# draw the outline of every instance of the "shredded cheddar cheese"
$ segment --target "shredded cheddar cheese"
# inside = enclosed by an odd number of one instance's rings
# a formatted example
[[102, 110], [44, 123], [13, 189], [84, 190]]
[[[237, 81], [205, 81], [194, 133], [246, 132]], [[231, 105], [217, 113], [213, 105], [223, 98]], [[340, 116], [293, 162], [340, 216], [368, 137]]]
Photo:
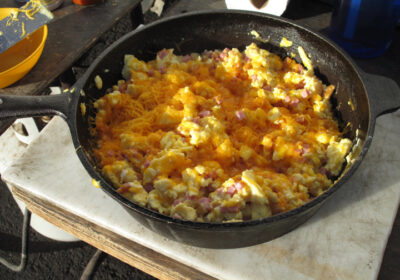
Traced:
[[[263, 218], [296, 208], [322, 193], [330, 187], [335, 176], [339, 175], [352, 144], [349, 139], [343, 138], [331, 111], [330, 100], [334, 87], [325, 85], [309, 71], [312, 66], [306, 65], [306, 69], [291, 58], [283, 59], [252, 43], [242, 52], [235, 48], [176, 56], [172, 49], [159, 51], [155, 60], [144, 62], [131, 55], [126, 55], [122, 73], [126, 80], [118, 82], [109, 93], [94, 102], [97, 111], [95, 122], [97, 145], [95, 152], [105, 177], [116, 187], [117, 192], [137, 203], [174, 218], [203, 222], [230, 222]], [[303, 51], [302, 60], [307, 64]]]
[[280, 44], [280, 47], [285, 47], [283, 48], [290, 47], [293, 45], [293, 42], [289, 40], [285, 37], [282, 37]]
[[309, 71], [313, 71], [313, 66], [311, 61], [305, 52], [303, 48], [304, 47], [299, 46], [298, 48], [298, 52], [303, 63]]
[[23, 22], [21, 28], [22, 29], [22, 33], [21, 33], [20, 37], [24, 37], [26, 34], [25, 25]]

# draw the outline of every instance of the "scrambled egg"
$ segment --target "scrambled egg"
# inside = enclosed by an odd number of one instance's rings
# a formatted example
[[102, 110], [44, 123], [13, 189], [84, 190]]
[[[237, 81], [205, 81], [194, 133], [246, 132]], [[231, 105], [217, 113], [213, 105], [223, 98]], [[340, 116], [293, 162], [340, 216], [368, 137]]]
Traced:
[[[112, 91], [96, 101], [94, 105], [97, 110], [95, 126], [98, 141], [95, 153], [101, 165], [103, 173], [115, 186], [119, 193], [138, 204], [179, 219], [207, 222], [230, 222], [264, 218], [298, 207], [327, 190], [332, 184], [332, 180], [340, 174], [352, 144], [350, 140], [342, 137], [332, 113], [329, 99], [334, 89], [332, 85], [325, 85], [314, 75], [311, 61], [300, 46], [299, 53], [305, 67], [288, 57], [283, 59], [251, 43], [242, 53], [237, 49], [207, 51], [180, 56], [175, 55], [172, 49], [159, 51], [156, 58], [148, 62], [141, 61], [132, 55], [127, 55], [122, 73], [125, 79], [114, 86]], [[96, 84], [99, 89], [101, 83], [98, 78]]]

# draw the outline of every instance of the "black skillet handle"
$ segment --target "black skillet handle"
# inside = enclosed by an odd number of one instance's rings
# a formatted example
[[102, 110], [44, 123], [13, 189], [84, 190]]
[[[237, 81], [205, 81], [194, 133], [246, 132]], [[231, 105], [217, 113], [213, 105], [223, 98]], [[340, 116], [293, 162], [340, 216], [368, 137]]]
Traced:
[[400, 108], [400, 89], [396, 82], [391, 79], [387, 78], [383, 76], [371, 74], [360, 71], [362, 77], [367, 90], [370, 101], [371, 110], [372, 116], [376, 118], [380, 115], [394, 111]]
[[0, 119], [18, 118], [51, 115], [58, 115], [66, 119], [69, 114], [71, 99], [70, 93], [65, 93], [57, 95], [35, 96], [18, 96], [0, 95]]

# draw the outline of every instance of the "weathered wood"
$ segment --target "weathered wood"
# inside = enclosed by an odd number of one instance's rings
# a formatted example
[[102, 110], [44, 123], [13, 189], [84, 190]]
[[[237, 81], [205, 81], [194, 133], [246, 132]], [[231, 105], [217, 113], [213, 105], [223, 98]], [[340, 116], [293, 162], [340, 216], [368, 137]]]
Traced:
[[12, 190], [14, 195], [25, 204], [28, 209], [32, 212], [69, 233], [99, 249], [119, 259], [124, 262], [160, 279], [171, 279], [186, 280], [188, 279], [199, 280], [216, 279], [212, 277], [156, 252], [133, 241], [123, 237], [78, 216], [62, 209], [50, 201], [36, 197], [17, 186], [13, 186]]

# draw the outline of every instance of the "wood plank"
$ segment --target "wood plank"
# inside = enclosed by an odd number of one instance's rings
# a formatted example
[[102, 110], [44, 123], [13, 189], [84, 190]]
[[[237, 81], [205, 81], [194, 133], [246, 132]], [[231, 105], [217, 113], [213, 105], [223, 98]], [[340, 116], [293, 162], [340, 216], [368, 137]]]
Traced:
[[124, 262], [160, 279], [195, 280], [210, 280], [215, 279], [209, 275], [178, 262], [124, 237], [110, 231], [63, 209], [51, 202], [34, 196], [30, 193], [17, 186], [12, 186], [12, 191], [16, 198], [22, 201], [30, 211], [78, 238], [83, 241], [115, 257]]

